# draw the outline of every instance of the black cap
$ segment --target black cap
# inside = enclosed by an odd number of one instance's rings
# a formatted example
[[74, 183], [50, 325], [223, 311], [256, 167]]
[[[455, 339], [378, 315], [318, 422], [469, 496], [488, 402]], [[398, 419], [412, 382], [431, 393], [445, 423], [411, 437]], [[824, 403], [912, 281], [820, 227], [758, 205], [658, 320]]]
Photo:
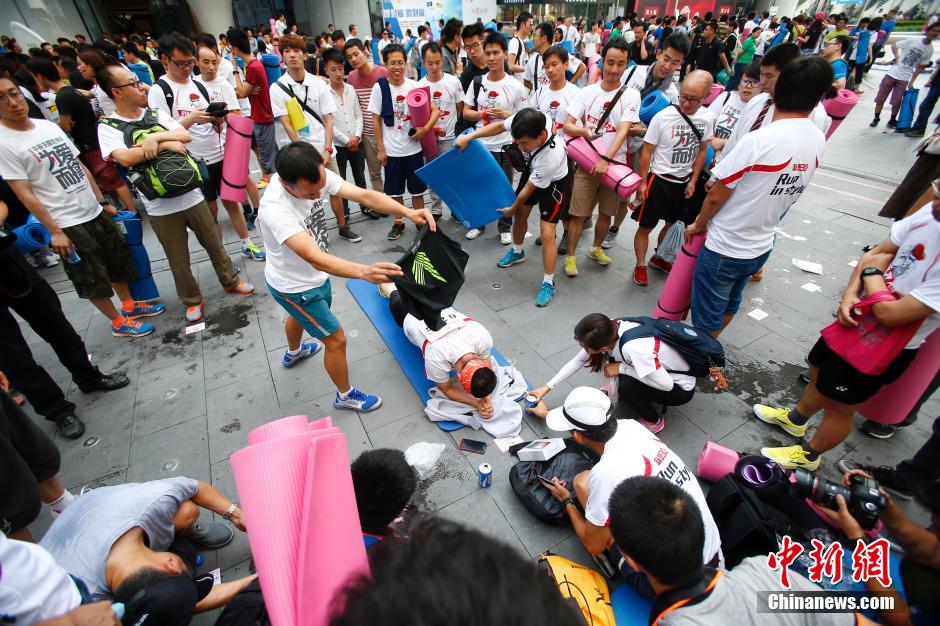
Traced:
[[125, 614], [122, 620], [123, 626], [187, 626], [193, 618], [196, 604], [208, 595], [214, 584], [213, 575], [207, 574], [194, 579], [186, 575], [161, 579], [140, 590], [126, 605]]
[[935, 480], [921, 483], [916, 486], [913, 491], [918, 500], [933, 513], [940, 514], [940, 480]]

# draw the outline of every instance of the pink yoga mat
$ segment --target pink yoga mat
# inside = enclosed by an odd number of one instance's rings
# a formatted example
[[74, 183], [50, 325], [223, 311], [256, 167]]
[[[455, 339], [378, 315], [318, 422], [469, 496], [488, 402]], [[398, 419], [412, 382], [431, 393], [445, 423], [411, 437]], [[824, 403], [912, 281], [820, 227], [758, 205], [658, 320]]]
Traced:
[[664, 285], [652, 317], [670, 319], [681, 322], [687, 316], [690, 305], [692, 286], [692, 275], [699, 254], [707, 236], [703, 233], [694, 236], [691, 242], [683, 244], [681, 251], [677, 257]]
[[[236, 451], [230, 458], [240, 503], [244, 513], [249, 543], [258, 573], [267, 609], [275, 626], [301, 626], [295, 617], [297, 573], [301, 550], [300, 539], [306, 489], [307, 465], [311, 441], [341, 432], [336, 428], [325, 428], [261, 442]], [[297, 420], [290, 420], [290, 424], [297, 424]]]
[[935, 330], [920, 348], [916, 357], [898, 380], [891, 384], [881, 388], [875, 396], [863, 404], [857, 411], [863, 416], [875, 422], [886, 424], [897, 424], [905, 419], [931, 383], [940, 367], [940, 331]]
[[296, 592], [298, 623], [303, 626], [327, 626], [330, 613], [331, 603], [336, 593], [351, 577], [368, 573], [368, 564], [362, 535], [344, 435], [338, 434], [316, 439], [310, 443], [307, 467], [305, 503], [301, 525], [300, 546]]
[[724, 86], [717, 82], [713, 82], [709, 95], [705, 98], [703, 102], [703, 106], [707, 106], [713, 102], [718, 96], [722, 94], [725, 90]]
[[[418, 88], [414, 89], [408, 93], [406, 102], [410, 110], [412, 126], [416, 128], [424, 126], [429, 121], [431, 113], [430, 104], [430, 91], [428, 86]], [[421, 141], [422, 151], [425, 157], [430, 158], [437, 156], [438, 152], [438, 146], [436, 134], [433, 131], [426, 134]]]
[[739, 459], [739, 454], [735, 451], [725, 447], [713, 441], [706, 441], [699, 458], [696, 474], [699, 478], [714, 482], [733, 472]]
[[[636, 173], [624, 163], [608, 163], [608, 169], [602, 181], [605, 186], [615, 191], [622, 199], [628, 199], [640, 185], [642, 181]], [[603, 146], [597, 147], [586, 138], [578, 137], [567, 141], [567, 154], [585, 171], [590, 172], [596, 162], [601, 159], [602, 155], [606, 150]]]
[[325, 417], [309, 423], [306, 415], [296, 415], [279, 419], [268, 423], [254, 429], [248, 433], [248, 445], [255, 445], [267, 441], [284, 438], [312, 430], [332, 427], [331, 417]]
[[859, 99], [859, 95], [850, 90], [846, 89], [840, 89], [835, 97], [823, 100], [823, 105], [826, 111], [831, 118], [832, 122], [826, 135], [826, 140], [830, 137], [855, 106]]
[[253, 126], [253, 122], [250, 118], [241, 115], [229, 114], [226, 119], [228, 125], [224, 149], [224, 158], [222, 166], [222, 179], [219, 195], [224, 200], [241, 203], [245, 202], [247, 189], [246, 187]]
[[588, 68], [589, 78], [588, 83], [591, 84], [595, 83], [598, 79], [600, 66], [601, 56], [595, 53], [590, 56], [588, 62]]

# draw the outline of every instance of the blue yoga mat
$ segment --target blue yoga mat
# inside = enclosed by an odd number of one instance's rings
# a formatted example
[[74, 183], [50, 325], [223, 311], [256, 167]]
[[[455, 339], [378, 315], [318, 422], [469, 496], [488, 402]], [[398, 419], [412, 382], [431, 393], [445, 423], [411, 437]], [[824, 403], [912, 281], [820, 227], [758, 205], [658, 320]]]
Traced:
[[265, 70], [269, 85], [271, 85], [279, 79], [282, 74], [280, 66], [280, 58], [274, 54], [266, 53], [261, 55], [261, 60]]
[[515, 192], [499, 165], [480, 140], [472, 140], [464, 151], [453, 148], [416, 171], [417, 175], [436, 192], [466, 229], [478, 228], [497, 220], [502, 216], [496, 209], [511, 206], [515, 200]]
[[373, 38], [371, 41], [371, 51], [373, 60], [373, 64], [377, 65], [381, 64], [379, 51], [378, 46], [378, 40]]
[[33, 252], [43, 247], [48, 246], [51, 240], [51, 236], [47, 229], [31, 214], [24, 225], [14, 228], [13, 231], [17, 236], [14, 246], [18, 252], [25, 255]]
[[129, 211], [120, 211], [117, 216], [112, 217], [114, 221], [120, 223], [124, 229], [125, 239], [129, 245], [133, 246], [142, 244], [143, 230], [141, 221], [137, 214]]
[[913, 124], [915, 109], [919, 94], [919, 89], [909, 89], [904, 92], [897, 120], [896, 130], [902, 130], [909, 129]]
[[656, 114], [670, 105], [669, 98], [660, 90], [655, 90], [644, 98], [641, 103], [639, 114], [640, 119], [644, 125], [648, 125]]
[[556, 45], [562, 46], [561, 47], [565, 48], [569, 55], [574, 55], [574, 46], [572, 41], [568, 40], [565, 40]]
[[714, 160], [715, 156], [715, 152], [710, 142], [707, 146], [707, 151], [705, 160], [703, 165], [703, 169], [706, 169]]
[[627, 584], [622, 584], [610, 594], [611, 606], [614, 612], [615, 620], [617, 625], [627, 625], [646, 626], [648, 622], [648, 617], [653, 602], [641, 596]]
[[[347, 281], [347, 288], [374, 326], [401, 367], [403, 372], [424, 404], [428, 402], [430, 389], [435, 384], [426, 378], [424, 360], [420, 350], [409, 341], [395, 321], [389, 309], [388, 300], [379, 294], [377, 286], [364, 280], [353, 279]], [[465, 426], [458, 422], [435, 422], [442, 430], [453, 431]], [[497, 362], [503, 366], [509, 365], [509, 361], [494, 348], [491, 353]]]

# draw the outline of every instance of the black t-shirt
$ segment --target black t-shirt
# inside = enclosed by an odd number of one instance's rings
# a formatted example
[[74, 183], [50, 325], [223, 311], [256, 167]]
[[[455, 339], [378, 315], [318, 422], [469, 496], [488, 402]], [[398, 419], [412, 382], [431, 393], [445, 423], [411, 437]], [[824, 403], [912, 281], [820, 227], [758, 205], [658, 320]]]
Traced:
[[473, 62], [468, 59], [465, 67], [459, 78], [465, 92], [469, 89], [474, 77], [488, 75], [488, 70], [486, 66], [479, 68]]
[[[644, 37], [642, 40], [636, 40], [631, 44], [629, 46], [629, 59], [638, 65], [651, 65], [655, 60], [656, 54], [651, 48]], [[641, 52], [641, 45], [646, 47], [647, 55], [646, 59], [642, 59]]]
[[699, 38], [693, 55], [694, 64], [694, 68], [711, 72], [713, 75], [720, 71], [723, 67], [719, 59], [720, 54], [724, 51], [724, 47], [721, 41], [716, 37], [709, 43], [703, 38]]
[[97, 134], [97, 118], [89, 99], [83, 96], [73, 86], [65, 86], [56, 93], [56, 104], [59, 114], [71, 116], [72, 126], [70, 134], [79, 151], [83, 153], [99, 149]]

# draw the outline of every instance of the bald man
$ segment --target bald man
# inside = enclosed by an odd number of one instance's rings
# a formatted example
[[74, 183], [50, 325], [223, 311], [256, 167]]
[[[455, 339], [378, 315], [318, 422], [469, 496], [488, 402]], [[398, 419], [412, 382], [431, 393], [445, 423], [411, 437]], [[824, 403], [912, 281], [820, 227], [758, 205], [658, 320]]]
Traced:
[[[634, 240], [637, 265], [634, 271], [634, 282], [642, 286], [648, 285], [646, 261], [650, 234], [660, 221], [666, 222], [659, 234], [658, 241], [662, 241], [664, 234], [675, 221], [680, 220], [687, 224], [693, 222], [701, 207], [701, 201], [694, 202], [693, 197], [704, 163], [707, 146], [715, 120], [714, 114], [701, 104], [711, 89], [713, 79], [709, 71], [695, 70], [688, 74], [680, 86], [678, 103], [665, 108], [653, 118], [645, 135], [638, 173], [647, 183], [638, 190], [637, 206], [632, 216], [639, 224]], [[654, 254], [648, 264], [668, 274], [673, 265]]]

